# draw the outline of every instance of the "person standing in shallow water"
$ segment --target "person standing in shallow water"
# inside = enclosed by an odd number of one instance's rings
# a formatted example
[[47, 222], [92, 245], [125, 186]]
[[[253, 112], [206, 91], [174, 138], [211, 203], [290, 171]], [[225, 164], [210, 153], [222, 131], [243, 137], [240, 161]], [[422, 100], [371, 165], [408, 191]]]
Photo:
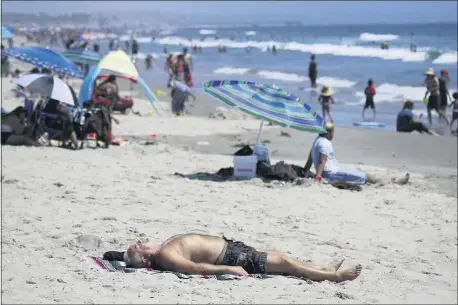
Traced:
[[448, 88], [448, 85], [450, 81], [448, 71], [445, 69], [441, 69], [440, 74], [442, 75], [439, 79], [439, 83], [440, 101], [440, 110], [446, 113], [446, 109], [448, 104], [448, 100], [452, 101]]
[[425, 72], [426, 78], [425, 83], [426, 87], [425, 98], [429, 95], [428, 103], [427, 105], [428, 119], [430, 126], [432, 123], [432, 110], [434, 110], [438, 113], [439, 117], [445, 120], [448, 126], [449, 125], [449, 121], [444, 112], [440, 108], [441, 103], [440, 98], [440, 91], [439, 80], [435, 75], [433, 69], [429, 69]]
[[365, 115], [365, 111], [369, 108], [371, 108], [373, 112], [373, 120], [375, 120], [376, 116], [375, 106], [374, 99], [376, 92], [373, 82], [371, 79], [369, 79], [368, 84], [364, 92], [366, 97], [366, 101], [363, 109], [362, 116], [363, 120], [366, 121]]
[[317, 65], [315, 55], [311, 55], [311, 59], [310, 61], [308, 74], [311, 82], [311, 86], [312, 88], [316, 88], [317, 70]]

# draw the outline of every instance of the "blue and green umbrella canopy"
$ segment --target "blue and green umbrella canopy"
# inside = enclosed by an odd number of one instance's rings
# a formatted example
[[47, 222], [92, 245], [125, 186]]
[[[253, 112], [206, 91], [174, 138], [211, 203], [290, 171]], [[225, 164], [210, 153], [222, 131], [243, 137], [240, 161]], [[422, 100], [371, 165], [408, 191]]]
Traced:
[[253, 82], [230, 80], [231, 81], [214, 80], [205, 82], [203, 86], [205, 91], [220, 100], [229, 105], [261, 119], [264, 119], [283, 126], [300, 130], [319, 133], [325, 132], [325, 121], [308, 105], [304, 103], [297, 97], [277, 87]]
[[91, 50], [79, 48], [77, 49], [72, 49], [62, 52], [62, 56], [63, 55], [67, 58], [76, 63], [84, 64], [93, 65], [97, 64], [102, 58], [102, 56], [98, 53], [92, 50]]

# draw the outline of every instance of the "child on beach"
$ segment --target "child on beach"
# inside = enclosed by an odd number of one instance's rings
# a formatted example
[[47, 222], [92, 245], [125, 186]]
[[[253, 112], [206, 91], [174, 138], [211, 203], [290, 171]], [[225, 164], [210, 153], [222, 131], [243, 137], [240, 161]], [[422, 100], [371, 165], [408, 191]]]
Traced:
[[455, 131], [452, 130], [453, 126], [453, 123], [458, 120], [458, 92], [454, 92], [452, 96], [453, 98], [453, 100], [449, 107], [453, 107], [452, 114], [452, 120], [450, 124], [450, 129], [453, 134], [458, 135], [458, 123]]
[[330, 105], [331, 103], [335, 104], [335, 103], [332, 97], [333, 92], [331, 88], [324, 86], [321, 91], [321, 94], [318, 100], [322, 107], [322, 113], [323, 119], [324, 121], [326, 117], [326, 113], [329, 117], [332, 123], [334, 122], [330, 113]]
[[365, 113], [366, 109], [371, 108], [373, 112], [373, 121], [375, 120], [376, 116], [375, 106], [374, 99], [376, 92], [373, 82], [370, 78], [368, 84], [368, 85], [365, 90], [364, 93], [366, 97], [366, 101], [363, 109], [362, 116], [363, 120], [366, 121], [365, 117]]

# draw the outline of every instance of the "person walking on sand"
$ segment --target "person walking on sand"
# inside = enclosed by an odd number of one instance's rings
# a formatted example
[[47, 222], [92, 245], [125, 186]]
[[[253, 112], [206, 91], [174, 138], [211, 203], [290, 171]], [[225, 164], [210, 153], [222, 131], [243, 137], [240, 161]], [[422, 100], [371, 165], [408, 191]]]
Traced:
[[429, 97], [427, 106], [428, 120], [430, 125], [432, 125], [432, 115], [431, 111], [434, 110], [438, 113], [439, 117], [445, 120], [445, 121], [449, 126], [449, 121], [444, 112], [440, 108], [441, 101], [440, 100], [440, 94], [439, 81], [434, 72], [431, 68], [425, 72], [426, 78], [425, 80], [426, 90], [424, 98], [426, 99], [429, 93]]
[[307, 278], [314, 281], [326, 281], [339, 282], [355, 280], [361, 273], [363, 267], [359, 264], [344, 270], [340, 269], [343, 260], [335, 261], [327, 265], [318, 266], [292, 258], [283, 253], [273, 250], [256, 249], [241, 242], [217, 236], [190, 233], [177, 235], [171, 237], [161, 244], [156, 244], [144, 238], [129, 246], [123, 257], [128, 267], [141, 268], [149, 267], [157, 270], [178, 272], [188, 274], [198, 274], [213, 275], [230, 274], [240, 276], [246, 276], [250, 274], [282, 274]]
[[332, 97], [333, 91], [332, 89], [326, 86], [324, 86], [321, 91], [321, 93], [318, 100], [322, 107], [322, 116], [324, 121], [326, 118], [326, 113], [329, 117], [331, 122], [333, 122], [333, 119], [330, 113], [330, 103], [335, 104], [335, 103]]
[[[351, 170], [342, 169], [334, 154], [333, 146], [331, 141], [334, 137], [334, 125], [330, 123], [326, 123], [326, 132], [319, 134], [313, 144], [309, 154], [308, 159], [304, 168], [304, 172], [308, 172], [313, 164], [316, 171], [316, 181], [321, 183], [325, 179], [331, 184], [335, 184], [344, 183], [352, 185], [357, 185], [381, 183], [382, 181], [374, 175], [359, 171], [355, 169]], [[404, 177], [398, 180], [392, 179], [391, 181], [397, 184], [406, 184], [411, 176], [407, 173]]]
[[316, 83], [318, 71], [317, 73], [317, 64], [315, 58], [316, 60], [314, 53], [313, 55], [312, 53], [311, 58], [309, 65], [308, 74], [311, 82], [311, 86], [312, 88], [316, 88]]
[[375, 121], [376, 115], [376, 113], [374, 99], [376, 92], [373, 82], [370, 78], [368, 84], [368, 85], [365, 90], [364, 93], [366, 97], [366, 101], [363, 109], [362, 116], [363, 120], [366, 121], [365, 115], [365, 111], [369, 108], [371, 108], [373, 112], [373, 119], [371, 120]]

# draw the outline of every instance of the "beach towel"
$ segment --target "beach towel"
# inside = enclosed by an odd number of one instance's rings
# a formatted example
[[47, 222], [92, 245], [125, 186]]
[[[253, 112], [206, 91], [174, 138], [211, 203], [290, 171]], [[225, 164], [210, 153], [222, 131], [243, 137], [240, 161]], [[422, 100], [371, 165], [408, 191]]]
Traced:
[[159, 274], [166, 274], [164, 273], [172, 274], [176, 276], [180, 279], [191, 279], [195, 278], [202, 279], [230, 280], [239, 280], [249, 278], [261, 279], [265, 279], [277, 277], [281, 276], [284, 277], [300, 279], [311, 283], [311, 280], [304, 278], [299, 278], [290, 276], [261, 274], [251, 274], [248, 276], [239, 276], [227, 274], [228, 275], [190, 275], [177, 272], [165, 271], [154, 270], [150, 268], [127, 268], [125, 262], [121, 261], [112, 261], [104, 260], [100, 257], [88, 256], [86, 260], [89, 266], [94, 270], [101, 272], [108, 272], [131, 273], [141, 273], [154, 275]]

